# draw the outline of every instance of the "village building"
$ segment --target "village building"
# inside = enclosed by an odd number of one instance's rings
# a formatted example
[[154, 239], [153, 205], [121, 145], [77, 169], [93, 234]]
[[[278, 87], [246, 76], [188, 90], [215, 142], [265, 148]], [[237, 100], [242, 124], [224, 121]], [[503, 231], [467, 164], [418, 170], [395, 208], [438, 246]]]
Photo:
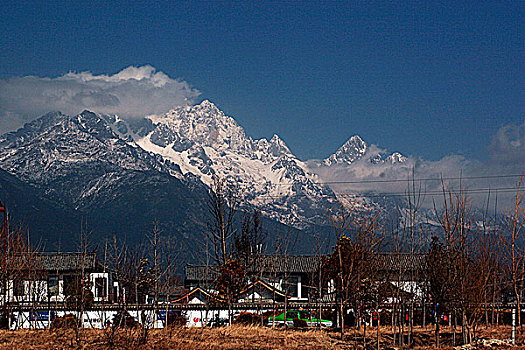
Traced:
[[118, 281], [114, 277], [113, 273], [97, 262], [95, 253], [60, 252], [41, 252], [19, 255], [10, 257], [3, 265], [2, 273], [3, 277], [2, 286], [0, 290], [0, 303], [23, 304], [33, 303], [37, 304], [56, 303], [64, 303], [68, 294], [78, 292], [78, 288], [82, 287], [90, 291], [95, 303], [108, 303], [115, 302], [122, 296]]
[[[154, 296], [150, 288], [136, 306], [134, 297], [126, 298], [125, 281], [118, 281], [115, 273], [97, 261], [95, 253], [35, 253], [10, 257], [2, 266], [3, 283], [0, 292], [0, 305], [8, 306], [11, 317], [10, 328], [48, 328], [55, 317], [71, 313], [82, 319], [85, 327], [103, 327], [115, 317], [123, 304], [135, 303], [128, 311], [140, 323], [147, 319], [155, 327], [162, 327], [168, 315], [176, 314], [186, 318], [189, 326], [202, 326], [224, 322], [230, 317], [228, 303], [225, 296], [218, 293], [216, 283], [220, 275], [220, 268], [212, 265], [185, 265], [183, 286], [166, 286], [159, 289]], [[244, 283], [234, 292], [230, 307], [235, 314], [247, 311], [257, 313], [270, 310], [282, 310], [285, 304], [294, 309], [313, 307], [333, 310], [337, 304], [336, 284], [329, 274], [326, 257], [307, 255], [257, 255], [244, 270]], [[389, 293], [385, 303], [395, 303], [399, 297], [405, 300], [423, 300], [425, 280], [424, 269], [424, 256], [392, 253], [380, 253], [375, 258], [376, 270], [367, 283], [381, 284]], [[75, 293], [80, 293], [79, 286], [89, 293], [89, 305], [81, 310], [70, 302]]]
[[[278, 299], [275, 301], [282, 301], [285, 296], [291, 301], [306, 302], [313, 296], [318, 284], [314, 281], [318, 280], [322, 261], [319, 256], [297, 255], [284, 256], [270, 255], [261, 255], [254, 260], [252, 264], [246, 267], [247, 285], [236, 297], [236, 301], [245, 302]], [[185, 275], [184, 284], [190, 291], [196, 288], [200, 288], [215, 294], [215, 282], [219, 276], [219, 270], [217, 266], [208, 265], [186, 265], [184, 271]]]
[[[327, 278], [325, 262], [322, 256], [306, 255], [292, 255], [288, 256], [268, 255], [261, 255], [254, 259], [253, 264], [246, 266], [247, 286], [235, 296], [235, 301], [240, 303], [257, 302], [283, 302], [285, 298], [290, 302], [309, 302], [334, 303], [336, 296], [335, 280]], [[375, 258], [375, 276], [370, 276], [370, 283], [382, 283], [384, 287], [393, 290], [400, 289], [402, 293], [409, 293], [420, 300], [423, 296], [423, 290], [425, 278], [424, 269], [425, 262], [423, 254], [393, 253], [379, 253]], [[185, 275], [184, 284], [192, 296], [191, 300], [188, 296], [183, 296], [179, 300], [189, 300], [193, 303], [206, 303], [210, 297], [216, 295], [215, 285], [219, 275], [219, 267], [211, 265], [193, 265], [187, 264], [184, 270]], [[394, 302], [393, 297], [389, 297], [387, 302]], [[206, 295], [201, 293], [205, 291]]]

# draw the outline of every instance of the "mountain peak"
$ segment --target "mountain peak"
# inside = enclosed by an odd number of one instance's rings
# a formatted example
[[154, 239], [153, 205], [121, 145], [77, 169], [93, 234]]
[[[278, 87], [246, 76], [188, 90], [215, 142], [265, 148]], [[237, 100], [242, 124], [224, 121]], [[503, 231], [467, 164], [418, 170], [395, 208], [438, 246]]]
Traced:
[[357, 134], [352, 136], [346, 141], [346, 143], [353, 142], [357, 142], [364, 143], [363, 139], [358, 135]]
[[89, 115], [87, 116], [92, 116], [96, 115], [95, 113], [91, 111], [86, 109], [87, 110], [84, 110], [80, 113], [78, 114], [84, 116]]
[[214, 110], [219, 111], [219, 109], [214, 103], [207, 99], [206, 99], [201, 102], [201, 103], [194, 106], [193, 107], [193, 108], [197, 108], [210, 110]]
[[285, 143], [283, 139], [282, 139], [276, 134], [274, 134], [271, 139], [270, 142], [272, 144], [278, 146], [282, 148], [284, 148], [289, 151], [288, 148]]
[[39, 118], [52, 118], [60, 116], [66, 116], [60, 111], [51, 111], [45, 114], [41, 117]]
[[294, 157], [284, 141], [275, 133], [269, 141], [264, 138], [257, 140], [253, 141], [253, 147], [257, 152], [257, 157], [263, 161], [270, 162], [274, 160], [283, 155], [286, 155]]
[[276, 134], [274, 134], [271, 139], [270, 142], [279, 142], [283, 140]]
[[400, 163], [404, 163], [407, 159], [407, 157], [398, 152], [394, 152], [386, 158], [386, 162], [393, 164]]
[[361, 149], [367, 149], [367, 145], [363, 139], [358, 135], [354, 135], [350, 137], [341, 148], [345, 148], [347, 149], [350, 147], [355, 147]]
[[53, 123], [58, 119], [67, 117], [66, 115], [59, 111], [51, 111], [36, 119], [32, 121], [25, 124], [21, 129], [23, 129], [27, 127], [43, 127], [41, 126], [46, 125], [49, 123]]
[[335, 164], [350, 164], [359, 159], [365, 154], [369, 146], [363, 141], [359, 135], [353, 135], [333, 154], [328, 157], [329, 158], [324, 159], [323, 163], [328, 166]]

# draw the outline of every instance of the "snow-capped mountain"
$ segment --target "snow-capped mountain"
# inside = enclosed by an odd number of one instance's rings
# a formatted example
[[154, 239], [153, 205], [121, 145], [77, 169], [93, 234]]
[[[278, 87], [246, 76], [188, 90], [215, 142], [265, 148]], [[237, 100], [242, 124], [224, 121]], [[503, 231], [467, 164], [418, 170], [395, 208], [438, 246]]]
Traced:
[[408, 158], [403, 155], [397, 152], [395, 152], [385, 158], [384, 161], [386, 163], [394, 164], [398, 163], [402, 163], [406, 162], [407, 159]]
[[398, 152], [393, 153], [390, 155], [386, 156], [376, 150], [374, 150], [364, 141], [358, 135], [354, 135], [347, 140], [335, 153], [324, 159], [320, 165], [330, 166], [335, 165], [349, 165], [360, 159], [366, 159], [375, 164], [387, 163], [392, 164], [405, 162], [407, 158]]
[[42, 189], [45, 196], [77, 209], [84, 209], [113, 201], [115, 196], [110, 191], [124, 191], [123, 184], [147, 173], [174, 178], [185, 186], [203, 188], [212, 184], [214, 176], [220, 176], [237, 187], [246, 207], [256, 206], [267, 216], [284, 223], [303, 228], [313, 224], [323, 224], [326, 220], [326, 209], [337, 200], [329, 187], [314, 183], [315, 175], [309, 173], [307, 165], [295, 157], [283, 141], [275, 134], [270, 140], [264, 139], [255, 140], [246, 136], [243, 128], [231, 117], [227, 116], [208, 100], [197, 105], [178, 107], [163, 115], [127, 122], [116, 116], [101, 115], [87, 111], [75, 116], [67, 116], [57, 112], [49, 113], [18, 130], [0, 137], [0, 167], [23, 181]]
[[330, 166], [336, 164], [350, 164], [357, 160], [362, 158], [365, 154], [367, 152], [368, 146], [358, 135], [354, 135], [347, 140], [335, 153], [323, 160], [324, 165]]
[[99, 185], [100, 176], [122, 171], [155, 171], [167, 173], [179, 178], [183, 178], [179, 168], [161, 158], [138, 147], [134, 147], [114, 133], [105, 120], [95, 113], [85, 111], [71, 118], [58, 112], [49, 113], [14, 132], [3, 135], [0, 139], [0, 165], [2, 169], [16, 176], [21, 180], [43, 189], [48, 197], [66, 201], [80, 207], [87, 204], [83, 200], [95, 192]]
[[[8, 205], [15, 220], [23, 220], [23, 225], [30, 225], [32, 232], [46, 232], [60, 226], [68, 228], [58, 232], [48, 232], [38, 237], [50, 249], [75, 249], [80, 226], [89, 228], [95, 245], [114, 234], [131, 244], [138, 243], [145, 234], [150, 231], [154, 220], [158, 221], [165, 234], [169, 233], [180, 239], [181, 244], [186, 244], [187, 253], [191, 255], [202, 241], [206, 223], [201, 219], [206, 215], [202, 203], [206, 195], [206, 188], [195, 176], [182, 174], [178, 166], [121, 138], [101, 116], [91, 112], [85, 111], [75, 116], [69, 116], [58, 113], [50, 113], [26, 125], [17, 131], [3, 135], [0, 139], [0, 168], [29, 186], [34, 193], [35, 202], [28, 210], [36, 211], [31, 217], [42, 217], [40, 207], [53, 208], [46, 210], [56, 219], [46, 217], [47, 221], [24, 220], [21, 209], [12, 208], [11, 202], [21, 207], [19, 198], [11, 199]], [[0, 187], [5, 186], [14, 191], [10, 183], [0, 176]]]
[[283, 141], [276, 134], [269, 140], [264, 138], [256, 140], [246, 136], [244, 129], [231, 117], [226, 115], [210, 101], [206, 100], [197, 105], [178, 107], [161, 116], [149, 116], [147, 120], [132, 126], [119, 119], [106, 117], [112, 124], [113, 129], [121, 138], [165, 159], [169, 163], [178, 164], [182, 174], [193, 174], [208, 186], [212, 184], [214, 176], [221, 176], [238, 188], [246, 203], [259, 208], [265, 214], [279, 221], [299, 227], [326, 222], [325, 211], [336, 199], [329, 187], [315, 183], [316, 176], [310, 173], [306, 164], [295, 157]]
[[[101, 238], [116, 232], [126, 232], [131, 241], [148, 231], [153, 220], [158, 219], [166, 230], [182, 238], [191, 254], [203, 240], [206, 229], [206, 193], [215, 176], [220, 176], [236, 187], [245, 209], [257, 207], [274, 227], [284, 224], [303, 230], [328, 224], [327, 211], [341, 203], [353, 207], [357, 216], [367, 212], [387, 212], [403, 204], [358, 189], [330, 188], [325, 182], [351, 178], [364, 165], [370, 173], [377, 177], [378, 173], [409, 165], [404, 156], [397, 152], [387, 155], [375, 145], [369, 145], [356, 135], [352, 137], [332, 155], [321, 161], [302, 162], [293, 154], [282, 139], [275, 135], [270, 139], [254, 139], [246, 135], [244, 129], [231, 117], [226, 115], [209, 100], [196, 105], [177, 107], [165, 114], [130, 120], [86, 111], [74, 116], [68, 116], [57, 112], [49, 113], [27, 124], [17, 131], [0, 136], [0, 170], [9, 173], [0, 178], [0, 185], [11, 186], [11, 174], [30, 188], [35, 198], [43, 203], [34, 207], [55, 208], [49, 211], [66, 218], [65, 223], [89, 217]], [[45, 227], [61, 227], [59, 221]], [[11, 202], [19, 194], [11, 194]]]
[[[333, 154], [323, 160], [301, 161], [290, 150], [282, 139], [275, 135], [270, 139], [254, 139], [246, 135], [244, 129], [231, 117], [226, 115], [209, 100], [196, 105], [177, 107], [165, 114], [130, 120], [86, 111], [74, 116], [53, 112], [36, 119], [17, 131], [0, 136], [0, 198], [13, 204], [23, 222], [40, 228], [31, 232], [67, 230], [66, 236], [78, 231], [79, 222], [89, 217], [99, 239], [115, 233], [124, 233], [133, 243], [150, 230], [152, 222], [157, 218], [165, 231], [178, 237], [186, 244], [188, 254], [196, 253], [205, 236], [207, 212], [205, 206], [207, 191], [215, 176], [220, 176], [236, 187], [245, 209], [257, 207], [276, 231], [285, 227], [299, 234], [305, 246], [309, 244], [304, 231], [328, 224], [327, 211], [341, 203], [353, 208], [354, 214], [379, 213], [389, 221], [400, 220], [398, 211], [404, 208], [403, 198], [384, 195], [377, 188], [352, 180], [367, 178], [375, 179], [395, 173], [409, 174], [414, 163], [398, 152], [388, 154], [374, 145], [369, 145], [358, 136], [353, 136]], [[429, 223], [431, 215], [423, 211], [421, 221]], [[50, 233], [41, 237], [55, 237]]]

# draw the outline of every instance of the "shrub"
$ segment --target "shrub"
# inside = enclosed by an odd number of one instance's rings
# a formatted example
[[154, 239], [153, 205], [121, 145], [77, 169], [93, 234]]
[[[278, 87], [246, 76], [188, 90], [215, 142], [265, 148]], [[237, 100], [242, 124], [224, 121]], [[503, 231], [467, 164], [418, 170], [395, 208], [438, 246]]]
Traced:
[[187, 320], [185, 316], [180, 312], [174, 311], [169, 311], [168, 314], [168, 326], [184, 326], [187, 324]]
[[249, 325], [257, 325], [261, 324], [262, 321], [265, 321], [266, 317], [256, 314], [248, 312], [241, 312], [237, 317], [234, 322], [234, 323], [238, 324]]
[[130, 315], [127, 311], [121, 310], [116, 314], [114, 315], [112, 323], [113, 327], [116, 328], [120, 327], [125, 328], [130, 328], [135, 327], [139, 324], [138, 323], [133, 316]]
[[304, 320], [298, 318], [294, 318], [293, 321], [294, 328], [295, 327], [307, 327], [307, 322]]
[[78, 319], [75, 315], [71, 314], [67, 314], [63, 316], [55, 318], [52, 323], [51, 328], [58, 329], [72, 329], [77, 328], [78, 324]]

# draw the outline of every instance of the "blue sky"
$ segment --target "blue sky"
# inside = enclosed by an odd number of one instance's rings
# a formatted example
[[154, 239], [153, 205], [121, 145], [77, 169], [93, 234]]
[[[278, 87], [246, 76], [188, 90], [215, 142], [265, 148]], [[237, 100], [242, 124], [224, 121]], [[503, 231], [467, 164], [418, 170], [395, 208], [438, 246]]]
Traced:
[[360, 134], [366, 141], [388, 149], [433, 160], [453, 153], [482, 160], [494, 134], [506, 124], [524, 124], [524, 71], [523, 2], [474, 1], [464, 2], [350, 2], [150, 2], [88, 1], [59, 2], [39, 1], [18, 2], [2, 1], [0, 7], [3, 19], [0, 23], [0, 80], [29, 75], [56, 77], [71, 71], [89, 71], [95, 74], [115, 74], [127, 66], [148, 64], [174, 78], [180, 78], [202, 93], [197, 99], [209, 98], [228, 114], [234, 116], [251, 137], [271, 137], [273, 133], [279, 134], [299, 157], [304, 159], [325, 157], [334, 151], [352, 134]]

